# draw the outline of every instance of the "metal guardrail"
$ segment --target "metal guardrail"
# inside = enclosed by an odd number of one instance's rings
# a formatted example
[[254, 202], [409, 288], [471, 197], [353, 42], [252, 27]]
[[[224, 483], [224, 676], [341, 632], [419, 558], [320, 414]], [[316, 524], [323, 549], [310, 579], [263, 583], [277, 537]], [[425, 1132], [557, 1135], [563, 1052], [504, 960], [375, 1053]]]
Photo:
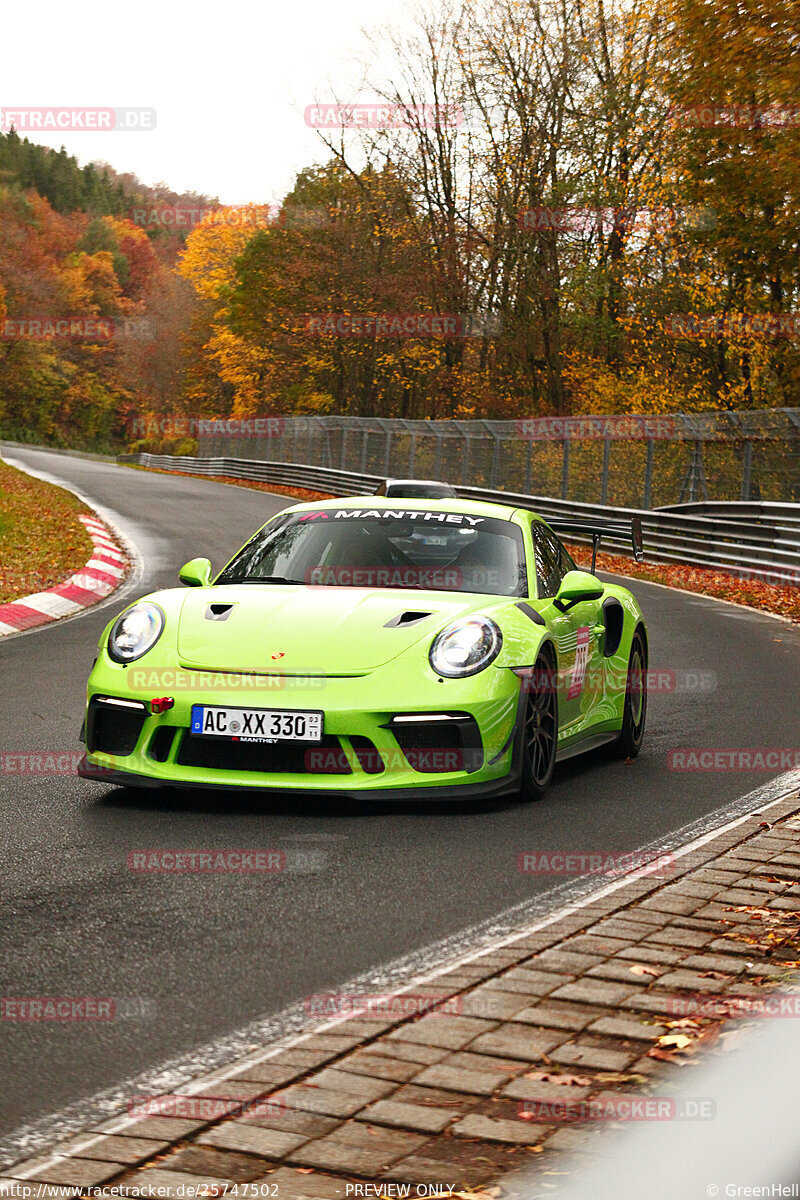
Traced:
[[[676, 510], [648, 510], [606, 507], [512, 492], [459, 486], [458, 493], [464, 497], [532, 509], [547, 519], [555, 517], [624, 519], [638, 516], [642, 523], [646, 557], [661, 561], [715, 568], [744, 577], [788, 585], [800, 585], [800, 505], [757, 506], [738, 503], [682, 506]], [[198, 458], [145, 454], [119, 456], [119, 462], [204, 476], [223, 476], [321, 491], [338, 496], [372, 494], [384, 477], [302, 464], [267, 462], [234, 458]], [[714, 509], [712, 513], [683, 512], [697, 507]], [[576, 543], [588, 541], [577, 537], [569, 538]]]
[[141, 453], [133, 455], [119, 455], [117, 462], [132, 463], [158, 469], [177, 470], [191, 474], [245, 479], [319, 491], [341, 496], [374, 492], [384, 477], [295, 463], [271, 462], [224, 457], [202, 458]]
[[[454, 484], [550, 495], [579, 502], [651, 508], [688, 501], [800, 501], [800, 408], [692, 413], [590, 415], [509, 420], [452, 418], [431, 420], [303, 414], [261, 419], [268, 431], [257, 437], [258, 419], [195, 420], [198, 457], [231, 456], [244, 459], [311, 464], [344, 470], [352, 464], [364, 475], [446, 478]], [[164, 418], [164, 436], [180, 437], [181, 418]], [[177, 447], [157, 444], [149, 448], [168, 451]]]

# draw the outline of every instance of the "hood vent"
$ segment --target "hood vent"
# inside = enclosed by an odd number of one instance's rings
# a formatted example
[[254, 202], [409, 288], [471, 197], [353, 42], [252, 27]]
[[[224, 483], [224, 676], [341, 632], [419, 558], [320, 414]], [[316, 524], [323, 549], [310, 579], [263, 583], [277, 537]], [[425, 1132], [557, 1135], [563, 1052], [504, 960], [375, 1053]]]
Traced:
[[208, 606], [204, 617], [208, 620], [219, 621], [223, 621], [227, 620], [235, 606], [234, 604], [214, 603]]
[[405, 627], [415, 624], [423, 620], [432, 615], [431, 611], [406, 611], [394, 617], [384, 624], [384, 628]]

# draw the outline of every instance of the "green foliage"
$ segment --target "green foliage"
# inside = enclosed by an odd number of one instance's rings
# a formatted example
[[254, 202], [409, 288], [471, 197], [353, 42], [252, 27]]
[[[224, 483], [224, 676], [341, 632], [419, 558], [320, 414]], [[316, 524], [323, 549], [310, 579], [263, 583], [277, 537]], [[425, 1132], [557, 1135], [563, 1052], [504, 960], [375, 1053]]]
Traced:
[[38, 145], [22, 138], [13, 129], [7, 134], [0, 133], [0, 181], [23, 190], [31, 188], [46, 199], [57, 212], [68, 213], [78, 211], [108, 215], [121, 214], [126, 209], [126, 196], [121, 186], [113, 183], [106, 172], [99, 173], [92, 163], [81, 169], [75, 157], [67, 155], [64, 148], [57, 152], [47, 147]]

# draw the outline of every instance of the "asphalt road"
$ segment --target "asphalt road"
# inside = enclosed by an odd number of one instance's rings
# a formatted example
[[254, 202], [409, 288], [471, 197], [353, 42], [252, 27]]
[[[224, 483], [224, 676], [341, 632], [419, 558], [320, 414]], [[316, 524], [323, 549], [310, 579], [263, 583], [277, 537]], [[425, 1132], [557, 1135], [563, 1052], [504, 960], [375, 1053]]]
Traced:
[[[68, 777], [0, 777], [3, 797], [1, 987], [3, 996], [108, 996], [138, 1002], [144, 1015], [100, 1025], [4, 1023], [0, 1033], [0, 1135], [290, 1006], [302, 1017], [304, 996], [334, 989], [356, 975], [483, 922], [515, 904], [554, 894], [562, 879], [518, 874], [518, 850], [630, 851], [711, 812], [769, 779], [768, 773], [685, 774], [666, 769], [667, 752], [677, 746], [792, 746], [797, 744], [797, 687], [800, 676], [800, 631], [754, 613], [644, 584], [635, 585], [649, 621], [652, 666], [676, 672], [677, 691], [651, 696], [648, 737], [635, 765], [609, 762], [602, 751], [560, 766], [547, 800], [535, 805], [363, 807], [331, 801], [229, 798], [212, 793], [161, 799]], [[7, 448], [4, 454], [69, 482], [115, 513], [146, 559], [139, 594], [177, 582], [177, 567], [194, 555], [207, 554], [217, 568], [257, 525], [289, 501], [262, 492], [35, 451]], [[77, 750], [84, 686], [98, 636], [114, 606], [0, 644], [0, 750], [13, 751]], [[276, 877], [134, 875], [125, 867], [128, 850], [153, 847], [284, 848], [298, 868]], [[705, 673], [705, 690], [691, 687]]]

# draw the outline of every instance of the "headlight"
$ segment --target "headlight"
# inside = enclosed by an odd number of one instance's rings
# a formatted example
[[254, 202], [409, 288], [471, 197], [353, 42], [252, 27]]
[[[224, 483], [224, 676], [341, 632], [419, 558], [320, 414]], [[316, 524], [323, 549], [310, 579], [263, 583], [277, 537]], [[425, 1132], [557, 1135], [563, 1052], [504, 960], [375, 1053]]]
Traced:
[[502, 634], [495, 622], [482, 614], [457, 620], [440, 632], [433, 641], [429, 655], [431, 666], [439, 675], [450, 678], [465, 677], [481, 671], [495, 659], [502, 646]]
[[118, 663], [128, 663], [141, 657], [153, 647], [162, 633], [165, 622], [165, 615], [159, 606], [151, 602], [143, 602], [135, 605], [124, 613], [115, 622], [108, 637], [108, 651], [111, 658]]

